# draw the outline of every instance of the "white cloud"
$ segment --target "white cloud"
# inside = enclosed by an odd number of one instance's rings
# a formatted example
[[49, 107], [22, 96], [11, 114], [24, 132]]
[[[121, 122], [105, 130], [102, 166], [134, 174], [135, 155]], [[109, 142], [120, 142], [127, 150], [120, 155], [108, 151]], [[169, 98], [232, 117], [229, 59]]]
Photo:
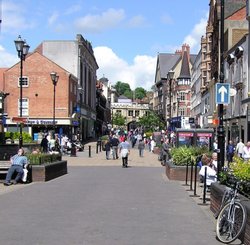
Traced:
[[190, 48], [193, 52], [194, 53], [198, 53], [198, 52], [200, 49], [200, 45], [201, 37], [205, 34], [207, 22], [207, 20], [208, 18], [205, 18], [205, 17], [201, 19], [199, 23], [196, 24], [190, 34], [184, 38], [184, 43], [185, 43], [189, 44]]
[[109, 79], [110, 83], [114, 85], [118, 81], [129, 83], [131, 88], [134, 89], [137, 87], [142, 87], [147, 90], [151, 90], [150, 89], [154, 83], [154, 79], [156, 63], [156, 57], [152, 57], [144, 55], [138, 55], [135, 57], [132, 65], [130, 65], [125, 61], [118, 57], [110, 48], [106, 47], [94, 47], [94, 52], [99, 68], [97, 72], [98, 78], [104, 76]]
[[54, 12], [48, 19], [48, 24], [50, 25], [54, 24], [56, 20], [57, 20], [59, 16], [58, 12]]
[[14, 64], [18, 62], [18, 58], [16, 53], [16, 55], [13, 55], [7, 52], [6, 51], [3, 46], [0, 45], [0, 67], [10, 67], [14, 65]]
[[[34, 27], [35, 23], [29, 22], [29, 16], [28, 14], [26, 15], [24, 14], [26, 10], [22, 5], [16, 4], [10, 1], [3, 1], [2, 14], [2, 31], [5, 32], [13, 33], [20, 32], [20, 31]], [[25, 17], [23, 16], [27, 16], [27, 20]]]
[[87, 15], [81, 18], [78, 18], [75, 22], [75, 26], [78, 30], [86, 32], [101, 32], [105, 30], [110, 29], [118, 25], [125, 17], [125, 15], [124, 10], [120, 9], [109, 9], [106, 11], [99, 15]]

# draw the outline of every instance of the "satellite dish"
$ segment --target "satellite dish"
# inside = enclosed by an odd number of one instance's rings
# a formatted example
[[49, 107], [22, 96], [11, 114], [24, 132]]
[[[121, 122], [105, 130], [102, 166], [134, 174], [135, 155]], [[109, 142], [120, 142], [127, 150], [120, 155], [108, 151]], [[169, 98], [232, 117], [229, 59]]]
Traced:
[[235, 96], [237, 92], [236, 89], [232, 88], [230, 88], [230, 96]]

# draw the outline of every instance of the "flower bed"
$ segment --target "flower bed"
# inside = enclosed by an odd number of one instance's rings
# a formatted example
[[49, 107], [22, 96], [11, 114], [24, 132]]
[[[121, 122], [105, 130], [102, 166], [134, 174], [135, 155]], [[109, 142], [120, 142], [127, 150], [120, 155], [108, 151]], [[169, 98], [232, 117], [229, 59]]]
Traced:
[[[173, 180], [184, 181], [186, 180], [186, 175], [187, 167], [185, 166], [179, 166], [174, 164], [170, 161], [167, 161], [165, 166], [166, 170], [166, 174], [169, 180]], [[188, 173], [187, 180], [190, 180], [191, 178], [191, 166], [188, 166]], [[193, 165], [193, 179], [194, 181], [195, 173], [195, 168]], [[198, 175], [198, 172], [199, 170], [197, 168], [197, 181], [199, 177]]]

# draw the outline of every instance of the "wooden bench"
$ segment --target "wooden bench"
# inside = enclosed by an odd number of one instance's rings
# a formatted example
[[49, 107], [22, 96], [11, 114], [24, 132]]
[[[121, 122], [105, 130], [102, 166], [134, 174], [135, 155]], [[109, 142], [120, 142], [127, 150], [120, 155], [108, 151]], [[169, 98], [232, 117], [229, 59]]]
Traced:
[[7, 173], [10, 166], [10, 162], [2, 161], [0, 161], [0, 182], [3, 182], [5, 180], [6, 176]]

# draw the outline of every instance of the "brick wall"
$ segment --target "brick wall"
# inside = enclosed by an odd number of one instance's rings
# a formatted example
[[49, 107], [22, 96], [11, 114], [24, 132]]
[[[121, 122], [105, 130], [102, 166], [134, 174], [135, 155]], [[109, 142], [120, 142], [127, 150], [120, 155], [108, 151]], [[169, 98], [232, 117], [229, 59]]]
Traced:
[[[53, 98], [54, 92], [50, 74], [53, 70], [60, 76], [56, 87], [56, 117], [63, 118], [70, 116], [69, 106], [72, 99], [72, 104], [76, 104], [76, 96], [72, 96], [74, 89], [70, 90], [71, 87], [75, 86], [76, 91], [76, 80], [71, 79], [70, 73], [37, 52], [35, 52], [28, 56], [23, 63], [23, 76], [29, 79], [29, 87], [23, 87], [23, 98], [29, 98], [29, 117], [38, 118], [51, 118], [53, 114]], [[7, 112], [9, 117], [15, 117], [19, 114], [18, 107], [18, 99], [20, 96], [20, 89], [18, 86], [18, 80], [20, 76], [20, 63], [18, 63], [4, 73], [4, 91], [11, 94], [6, 98]], [[73, 86], [70, 85], [72, 82]]]

